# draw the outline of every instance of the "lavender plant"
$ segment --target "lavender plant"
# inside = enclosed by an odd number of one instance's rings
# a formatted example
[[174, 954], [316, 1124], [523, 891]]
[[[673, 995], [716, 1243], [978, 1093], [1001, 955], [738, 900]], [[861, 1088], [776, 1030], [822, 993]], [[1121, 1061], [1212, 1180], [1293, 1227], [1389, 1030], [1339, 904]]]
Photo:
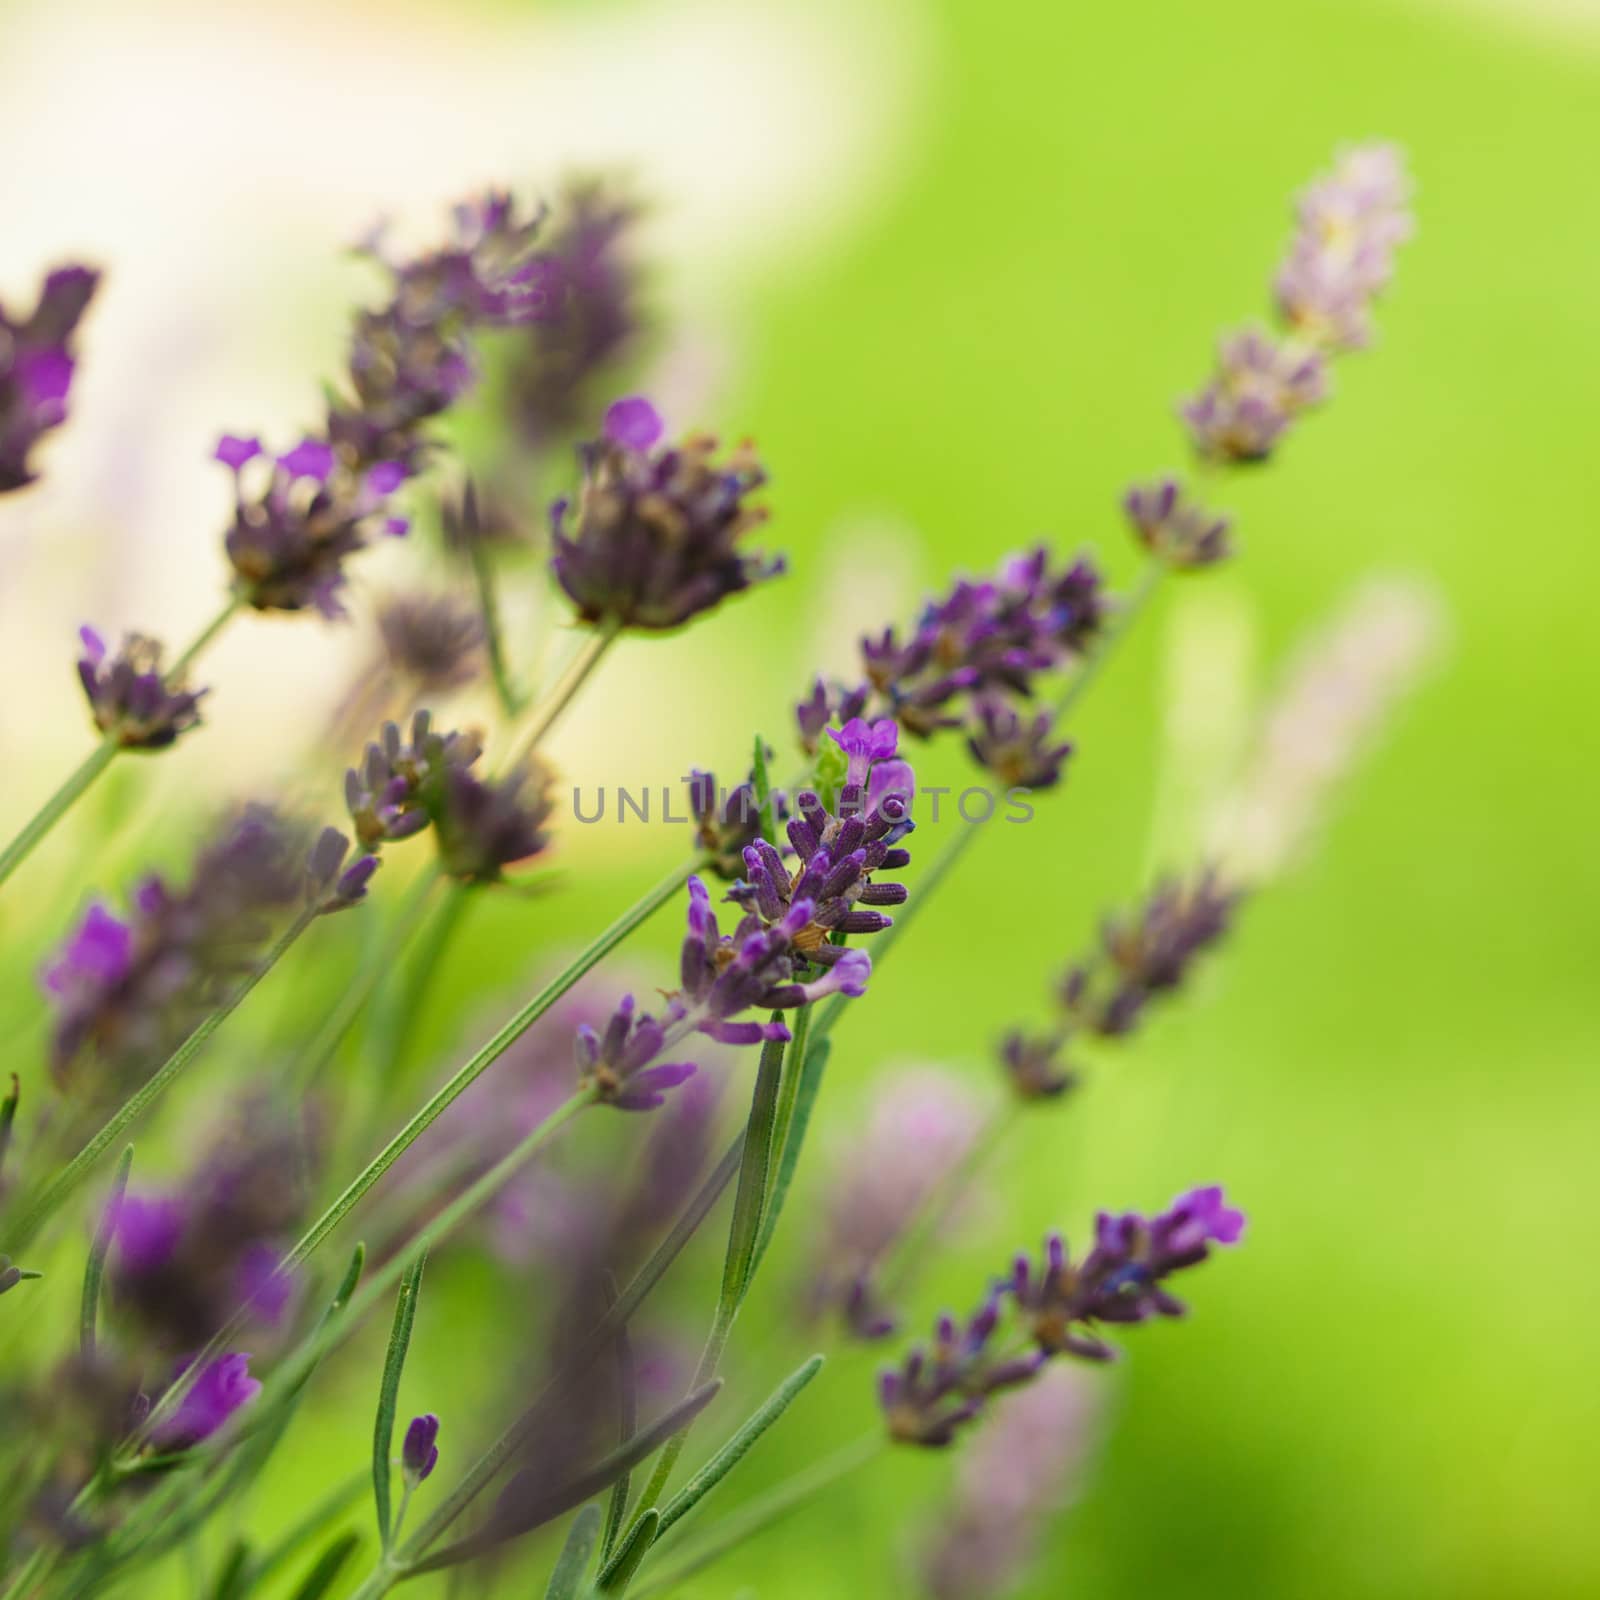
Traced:
[[[774, 1244], [807, 1146], [838, 1024], [982, 830], [967, 828], [929, 860], [916, 839], [916, 748], [946, 735], [1008, 790], [1059, 788], [1072, 750], [1065, 720], [1166, 573], [1206, 570], [1233, 555], [1230, 526], [1174, 477], [1129, 490], [1123, 508], [1148, 565], [1130, 591], [1114, 595], [1096, 561], [1039, 545], [861, 640], [859, 678], [813, 681], [795, 710], [797, 782], [774, 785], [766, 740], [731, 791], [693, 770], [684, 861], [553, 973], [408, 1112], [397, 1058], [467, 897], [514, 891], [561, 831], [542, 744], [619, 638], [649, 649], [783, 572], [783, 559], [750, 550], [766, 476], [753, 450], [693, 433], [674, 444], [650, 399], [618, 391], [640, 329], [625, 202], [580, 188], [550, 223], [497, 194], [459, 207], [450, 243], [415, 259], [388, 258], [389, 296], [356, 317], [346, 370], [318, 430], [280, 455], [228, 434], [215, 453], [235, 481], [226, 607], [175, 663], [142, 635], [113, 652], [86, 628], [79, 671], [101, 743], [0, 858], [3, 881], [120, 751], [172, 748], [198, 725], [202, 693], [187, 676], [205, 644], [239, 612], [347, 614], [353, 555], [409, 525], [399, 497], [447, 451], [430, 427], [488, 369], [507, 462], [577, 437], [577, 489], [551, 507], [548, 573], [585, 641], [537, 705], [514, 682], [492, 557], [525, 524], [460, 473], [438, 503], [446, 541], [473, 561], [476, 610], [447, 589], [389, 602], [379, 618], [386, 673], [429, 700], [471, 681], [487, 657], [503, 727], [450, 727], [426, 704], [384, 722], [346, 771], [341, 825], [282, 799], [230, 815], [184, 876], [147, 875], [121, 910], [92, 898], [42, 975], [51, 1017], [48, 1078], [0, 1101], [0, 1320], [49, 1300], [84, 1257], [76, 1347], [48, 1350], [42, 1320], [5, 1383], [31, 1431], [5, 1435], [15, 1468], [0, 1499], [5, 1600], [146, 1592], [157, 1563], [179, 1549], [205, 1562], [204, 1531], [225, 1515], [248, 1527], [248, 1498], [306, 1405], [349, 1398], [347, 1344], [393, 1299], [391, 1337], [376, 1377], [371, 1464], [274, 1544], [235, 1542], [203, 1577], [209, 1594], [241, 1600], [298, 1563], [301, 1595], [379, 1596], [428, 1572], [464, 1569], [481, 1592], [527, 1586], [511, 1564], [537, 1532], [569, 1518], [547, 1595], [661, 1594], [890, 1446], [955, 1447], [997, 1407], [1024, 1421], [1053, 1403], [1060, 1369], [1115, 1356], [1108, 1329], [1182, 1316], [1175, 1281], [1242, 1238], [1244, 1218], [1215, 1185], [1192, 1187], [1161, 1212], [1100, 1213], [1086, 1248], [1049, 1233], [1040, 1256], [1018, 1255], [883, 1373], [870, 1434], [712, 1524], [701, 1511], [818, 1376], [817, 1354], [744, 1415], [719, 1403], [722, 1359]], [[1061, 1105], [1085, 1078], [1068, 1047], [1125, 1040], [1226, 932], [1247, 878], [1222, 862], [1161, 883], [1063, 976], [1048, 1027], [1009, 1032], [997, 1050], [1005, 1104], [987, 1117], [961, 1095], [886, 1131], [857, 1153], [829, 1229], [790, 1243], [846, 1337], [890, 1338], [943, 1218], [1019, 1109]], [[1327, 365], [1370, 339], [1370, 308], [1406, 228], [1405, 179], [1392, 150], [1351, 150], [1302, 197], [1295, 240], [1273, 287], [1281, 329], [1233, 335], [1182, 420], [1208, 470], [1263, 462], [1327, 391]], [[519, 1258], [555, 1309], [530, 1319], [544, 1345], [487, 1444], [465, 1419], [419, 1409], [395, 1443], [410, 1345], [440, 1332], [422, 1267], [487, 1212], [556, 1206], [554, 1176], [580, 1194], [585, 1150], [607, 1171], [605, 1212], [555, 1256]], [[176, 1181], [126, 1145], [181, 1077], [220, 1051], [223, 1026], [328, 914], [350, 910], [372, 952], [347, 978], [281, 1086], [240, 1093]], [[62, 417], [73, 330], [96, 281], [80, 270], [51, 277], [38, 312], [0, 345], [0, 489], [27, 482], [32, 443]], [[666, 1393], [649, 1389], [637, 1352], [650, 1298], [732, 1188], [721, 1270], [701, 1353]], [[685, 924], [675, 978], [646, 1007], [619, 981], [580, 1002], [574, 991], [647, 920], [680, 900]], [[926, 1576], [935, 1594], [980, 1593], [971, 1554], [1028, 1519], [982, 1475]], [[707, 1170], [717, 1097], [705, 1067], [750, 1109], [730, 1146]], [[350, 1518], [370, 1475], [377, 1557], [361, 1570]], [[120, 1145], [121, 1164], [86, 1216], [68, 1205]], [[720, 1439], [676, 1487], [676, 1468], [703, 1417]], [[558, 1140], [577, 1172], [539, 1165]]]

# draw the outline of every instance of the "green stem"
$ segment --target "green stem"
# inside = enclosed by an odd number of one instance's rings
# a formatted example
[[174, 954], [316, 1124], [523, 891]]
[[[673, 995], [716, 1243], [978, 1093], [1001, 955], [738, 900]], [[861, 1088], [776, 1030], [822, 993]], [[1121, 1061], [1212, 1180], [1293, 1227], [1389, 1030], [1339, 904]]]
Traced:
[[284, 1270], [303, 1262], [417, 1139], [497, 1059], [588, 972], [682, 888], [696, 863], [678, 868], [617, 919], [527, 1003], [442, 1086], [390, 1140], [303, 1235], [283, 1263]]
[[558, 720], [619, 635], [620, 627], [613, 625], [591, 635], [535, 714], [532, 722], [516, 745], [509, 765], [513, 766], [530, 755]]
[[147, 1081], [119, 1107], [82, 1149], [52, 1178], [26, 1208], [14, 1227], [7, 1232], [10, 1250], [23, 1250], [37, 1236], [38, 1230], [120, 1135], [160, 1097], [315, 919], [319, 912], [313, 905], [293, 921], [250, 974], [218, 1008], [209, 1013]]
[[[122, 749], [118, 733], [114, 730], [104, 736], [102, 740], [67, 778], [0, 854], [0, 884], [4, 883], [110, 765]], [[239, 607], [240, 601], [233, 597], [179, 657], [165, 675], [169, 686], [177, 682], [186, 670], [221, 631]]]
[[631, 1592], [634, 1600], [668, 1592], [745, 1541], [768, 1528], [879, 1455], [888, 1441], [876, 1430], [846, 1446], [759, 1497], [716, 1524], [690, 1553], [669, 1569]]

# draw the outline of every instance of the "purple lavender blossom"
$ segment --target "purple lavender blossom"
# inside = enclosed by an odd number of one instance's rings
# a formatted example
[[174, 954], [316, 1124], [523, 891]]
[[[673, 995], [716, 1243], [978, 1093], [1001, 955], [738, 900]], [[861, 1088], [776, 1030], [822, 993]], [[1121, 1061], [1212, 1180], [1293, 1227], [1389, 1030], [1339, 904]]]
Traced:
[[1046, 789], [1056, 786], [1062, 779], [1064, 767], [1074, 748], [1072, 741], [1055, 739], [1056, 718], [1052, 711], [1042, 711], [1030, 717], [1007, 701], [985, 698], [977, 702], [967, 748], [979, 765], [991, 772], [1009, 788]]
[[301, 902], [306, 888], [307, 844], [302, 828], [267, 808], [254, 805], [227, 819], [199, 852], [187, 886], [176, 890], [156, 876], [145, 879], [136, 889], [125, 926], [102, 908], [92, 910], [44, 977], [56, 1013], [50, 1054], [59, 1079], [91, 1045], [105, 1070], [117, 1078], [169, 1049], [249, 968], [272, 935], [282, 914]]
[[1112, 1360], [1117, 1352], [1094, 1332], [1095, 1323], [1140, 1323], [1155, 1317], [1182, 1317], [1186, 1308], [1164, 1285], [1165, 1278], [1208, 1260], [1212, 1244], [1230, 1246], [1242, 1238], [1245, 1215], [1225, 1204], [1221, 1186], [1207, 1186], [1180, 1195], [1166, 1211], [1148, 1219], [1136, 1213], [1097, 1215], [1094, 1247], [1080, 1263], [1073, 1263], [1059, 1234], [1048, 1238], [1042, 1262], [1038, 1267], [1019, 1255], [1008, 1284], [1018, 1310], [1042, 1354], [1067, 1353], [1095, 1361]]
[[376, 624], [387, 665], [392, 672], [410, 681], [418, 694], [444, 694], [472, 682], [483, 670], [484, 625], [478, 607], [451, 595], [420, 592], [392, 597], [377, 608]]
[[358, 843], [369, 852], [424, 831], [432, 820], [449, 771], [471, 767], [482, 752], [481, 736], [472, 731], [439, 732], [433, 728], [431, 713], [422, 709], [413, 716], [406, 737], [396, 722], [385, 723], [376, 742], [368, 745], [361, 766], [346, 772], [345, 795]]
[[72, 266], [53, 270], [44, 281], [35, 309], [27, 318], [13, 318], [0, 306], [0, 494], [24, 488], [37, 477], [31, 459], [33, 448], [44, 435], [64, 422], [75, 365], [72, 337], [99, 284], [99, 273], [86, 267]]
[[1124, 511], [1140, 543], [1152, 555], [1173, 569], [1188, 570], [1214, 565], [1233, 553], [1228, 539], [1229, 519], [1216, 516], [1186, 498], [1178, 481], [1169, 477], [1149, 485], [1130, 488], [1123, 501]]
[[249, 1374], [249, 1354], [232, 1353], [217, 1357], [205, 1366], [184, 1393], [175, 1411], [157, 1430], [157, 1440], [166, 1450], [184, 1448], [200, 1442], [216, 1433], [240, 1410], [254, 1400], [261, 1391], [263, 1385]]
[[1015, 1029], [1006, 1035], [1000, 1046], [1000, 1058], [1013, 1091], [1024, 1102], [1058, 1098], [1077, 1087], [1079, 1080], [1078, 1072], [1061, 1055], [1067, 1040], [1064, 1031], [1033, 1035]]
[[601, 1101], [620, 1110], [646, 1111], [663, 1105], [666, 1092], [685, 1083], [697, 1071], [694, 1063], [658, 1063], [655, 1058], [667, 1047], [667, 1026], [649, 1015], [636, 1013], [633, 995], [625, 995], [602, 1033], [583, 1023], [577, 1030], [576, 1051], [580, 1085], [592, 1089]]
[[402, 1449], [402, 1469], [406, 1486], [413, 1489], [427, 1479], [437, 1465], [439, 1453], [436, 1441], [440, 1426], [439, 1418], [431, 1413], [413, 1417], [408, 1427]]
[[127, 1193], [117, 1202], [112, 1218], [114, 1247], [107, 1266], [114, 1305], [161, 1351], [180, 1351], [201, 1346], [239, 1310], [247, 1309], [257, 1327], [274, 1328], [282, 1322], [295, 1291], [295, 1278], [280, 1266], [303, 1215], [316, 1160], [314, 1135], [303, 1118], [291, 1114], [267, 1093], [250, 1092], [207, 1134], [205, 1155], [172, 1190], [151, 1194]]
[[1039, 1351], [1009, 1356], [995, 1348], [1003, 1307], [1001, 1295], [992, 1293], [964, 1325], [947, 1315], [940, 1317], [931, 1346], [914, 1346], [898, 1369], [884, 1370], [879, 1379], [879, 1399], [891, 1437], [894, 1441], [938, 1448], [949, 1445], [963, 1428], [981, 1414], [992, 1396], [1032, 1380], [1045, 1358]]
[[1183, 982], [1196, 958], [1227, 932], [1241, 895], [1224, 883], [1214, 868], [1197, 872], [1190, 880], [1168, 879], [1158, 884], [1143, 906], [1135, 913], [1106, 918], [1101, 930], [1101, 951], [1070, 969], [1061, 983], [1060, 999], [1069, 1016], [1078, 1024], [1104, 1036], [1124, 1036], [1136, 1027], [1150, 998], [1177, 989]]
[[307, 865], [307, 892], [311, 900], [321, 902], [320, 909], [326, 913], [350, 908], [364, 899], [371, 881], [380, 864], [379, 856], [370, 853], [361, 855], [348, 867], [344, 866], [351, 843], [337, 828], [328, 827], [323, 830], [309, 853]]
[[135, 633], [126, 637], [120, 650], [111, 657], [101, 636], [87, 625], [79, 630], [83, 653], [76, 666], [97, 728], [104, 734], [115, 735], [120, 748], [127, 750], [158, 750], [172, 745], [182, 734], [200, 723], [199, 701], [207, 691], [188, 691], [179, 681], [169, 682], [161, 667], [163, 648], [159, 642]]
[[747, 781], [725, 794], [719, 794], [714, 774], [694, 768], [688, 776], [688, 800], [698, 845], [709, 869], [725, 880], [738, 880], [744, 871], [744, 850], [758, 838], [761, 826], [761, 814], [753, 781]]
[[1392, 277], [1394, 252], [1413, 230], [1408, 208], [1410, 184], [1397, 148], [1374, 143], [1340, 152], [1331, 173], [1316, 180], [1298, 198], [1296, 235], [1273, 285], [1278, 308], [1285, 322], [1303, 338], [1332, 351], [1365, 347], [1372, 338], [1371, 304]]
[[553, 809], [548, 772], [534, 760], [493, 781], [479, 778], [466, 765], [445, 764], [426, 797], [434, 817], [443, 871], [460, 881], [476, 884], [499, 882], [506, 867], [524, 862], [547, 847], [550, 837], [545, 828]]
[[1261, 328], [1248, 328], [1224, 337], [1219, 346], [1216, 373], [1212, 380], [1180, 409], [1195, 449], [1204, 458], [1251, 464], [1266, 459], [1297, 417], [1327, 397], [1325, 362], [1316, 350], [1288, 341], [1281, 342]]
[[[653, 632], [675, 628], [733, 595], [782, 572], [782, 560], [740, 553], [739, 539], [766, 519], [765, 511], [746, 502], [767, 479], [749, 446], [742, 446], [719, 464], [713, 437], [701, 435], [664, 450], [637, 450], [608, 436], [579, 450], [585, 476], [575, 510], [563, 499], [552, 508], [554, 551], [552, 571], [586, 623]], [[649, 432], [641, 413], [630, 412], [629, 437], [642, 438]]]

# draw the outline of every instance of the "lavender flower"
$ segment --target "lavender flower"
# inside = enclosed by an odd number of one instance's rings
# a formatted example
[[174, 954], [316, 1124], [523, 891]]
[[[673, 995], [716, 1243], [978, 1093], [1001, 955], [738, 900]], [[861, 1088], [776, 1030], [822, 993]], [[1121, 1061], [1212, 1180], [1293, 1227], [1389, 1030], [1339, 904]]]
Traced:
[[1225, 886], [1215, 869], [1204, 869], [1188, 881], [1164, 879], [1135, 914], [1108, 918], [1102, 926], [1100, 953], [1073, 967], [1062, 981], [1060, 996], [1064, 1007], [1076, 1023], [1108, 1037], [1132, 1032], [1151, 997], [1179, 988], [1195, 959], [1225, 934], [1241, 894]]
[[409, 680], [419, 694], [443, 694], [472, 682], [483, 670], [484, 626], [478, 607], [447, 594], [417, 593], [394, 597], [379, 607], [375, 621], [389, 670]]
[[1136, 1213], [1097, 1215], [1094, 1247], [1080, 1263], [1072, 1263], [1060, 1234], [1048, 1238], [1042, 1262], [1036, 1269], [1026, 1256], [1018, 1256], [1008, 1285], [1019, 1312], [1043, 1355], [1066, 1353], [1097, 1361], [1112, 1360], [1117, 1352], [1094, 1333], [1094, 1323], [1133, 1323], [1184, 1315], [1185, 1308], [1164, 1285], [1165, 1278], [1207, 1260], [1212, 1244], [1233, 1245], [1243, 1236], [1244, 1214], [1226, 1205], [1221, 1186], [1208, 1186], [1180, 1195], [1166, 1211], [1148, 1219]]
[[600, 1100], [620, 1110], [645, 1111], [663, 1105], [665, 1092], [684, 1084], [696, 1071], [695, 1063], [651, 1063], [667, 1047], [667, 1026], [648, 1015], [636, 1014], [633, 996], [625, 995], [601, 1034], [585, 1023], [577, 1030], [577, 1061], [581, 1085], [594, 1090]]
[[103, 734], [115, 735], [121, 749], [152, 750], [166, 748], [200, 721], [198, 703], [207, 690], [189, 692], [178, 682], [169, 683], [161, 668], [163, 648], [159, 642], [137, 634], [129, 635], [115, 656], [109, 656], [103, 638], [87, 625], [79, 630], [84, 653], [76, 665], [97, 727]]
[[1326, 357], [1364, 345], [1371, 338], [1370, 306], [1391, 275], [1394, 248], [1409, 235], [1408, 185], [1397, 150], [1377, 144], [1342, 153], [1331, 176], [1318, 180], [1300, 196], [1297, 234], [1274, 284], [1276, 304], [1289, 336], [1281, 341], [1263, 329], [1249, 328], [1228, 336], [1220, 344], [1216, 372], [1208, 384], [1180, 408], [1195, 449], [1202, 457], [1240, 464], [1266, 460], [1297, 417], [1327, 397]]
[[226, 821], [199, 852], [187, 887], [175, 890], [157, 876], [146, 878], [136, 889], [126, 921], [94, 903], [42, 980], [56, 1012], [51, 1054], [58, 1079], [91, 1044], [110, 1069], [130, 1067], [167, 1048], [249, 968], [270, 937], [281, 914], [302, 900], [306, 887], [306, 845], [302, 829], [266, 807], [251, 806]]
[[439, 1453], [436, 1441], [440, 1428], [439, 1418], [431, 1413], [413, 1417], [408, 1427], [402, 1448], [402, 1471], [407, 1487], [413, 1489], [427, 1479], [437, 1464]]
[[433, 728], [431, 712], [420, 710], [412, 718], [407, 739], [396, 722], [385, 723], [376, 742], [368, 745], [361, 767], [346, 771], [345, 797], [359, 845], [370, 851], [419, 833], [429, 825], [449, 772], [470, 767], [482, 752], [481, 736], [471, 731], [438, 732]]
[[200, 1442], [216, 1433], [239, 1411], [255, 1399], [261, 1391], [261, 1383], [249, 1375], [249, 1354], [233, 1353], [220, 1356], [208, 1363], [188, 1387], [175, 1410], [157, 1431], [157, 1440], [166, 1450], [185, 1448]]
[[997, 776], [1006, 786], [1046, 790], [1061, 782], [1064, 765], [1074, 748], [1071, 741], [1054, 739], [1056, 716], [1048, 710], [1028, 718], [1008, 702], [985, 699], [976, 704], [973, 730], [968, 739], [968, 749], [977, 763]]
[[483, 884], [500, 881], [506, 867], [523, 862], [544, 849], [550, 840], [544, 827], [552, 812], [549, 774], [536, 762], [528, 762], [498, 780], [482, 780], [462, 764], [446, 764], [440, 771], [428, 797], [438, 833], [441, 866], [446, 873], [466, 883]]
[[980, 1414], [992, 1396], [1032, 1380], [1046, 1358], [1038, 1352], [1007, 1356], [995, 1348], [995, 1335], [1001, 1326], [1002, 1298], [998, 1292], [990, 1295], [964, 1325], [947, 1315], [940, 1317], [931, 1346], [912, 1348], [900, 1367], [882, 1372], [879, 1382], [879, 1397], [891, 1438], [899, 1442], [939, 1448], [951, 1444], [960, 1431]]
[[1141, 544], [1151, 555], [1173, 569], [1185, 570], [1211, 566], [1227, 558], [1232, 552], [1228, 539], [1229, 520], [1215, 516], [1186, 498], [1178, 480], [1167, 478], [1146, 486], [1135, 486], [1128, 491], [1123, 502], [1125, 513]]
[[311, 901], [321, 900], [320, 910], [327, 913], [350, 908], [363, 899], [380, 863], [379, 856], [370, 853], [361, 855], [347, 868], [343, 865], [349, 853], [350, 841], [334, 827], [324, 829], [313, 846], [307, 862], [307, 893]]
[[32, 449], [44, 435], [64, 422], [76, 363], [73, 348], [73, 335], [99, 284], [99, 273], [86, 267], [72, 266], [54, 270], [45, 279], [33, 314], [17, 320], [0, 307], [0, 494], [24, 488], [37, 477], [31, 462]]
[[1064, 1030], [1038, 1034], [1028, 1034], [1014, 1029], [1006, 1035], [1000, 1046], [1000, 1059], [1013, 1090], [1021, 1100], [1032, 1101], [1058, 1098], [1076, 1088], [1079, 1082], [1078, 1072], [1061, 1056], [1067, 1039]]
[[311, 608], [332, 620], [346, 615], [340, 596], [345, 583], [344, 562], [378, 535], [401, 536], [409, 524], [395, 514], [389, 499], [406, 478], [407, 467], [399, 460], [348, 463], [326, 441], [311, 437], [270, 464], [256, 440], [223, 436], [214, 454], [235, 476], [235, 513], [224, 543], [242, 598], [255, 609], [293, 612]]
[[278, 1267], [303, 1215], [316, 1159], [314, 1135], [303, 1119], [289, 1114], [266, 1093], [246, 1094], [207, 1139], [207, 1153], [175, 1189], [160, 1193], [127, 1192], [117, 1201], [110, 1217], [114, 1247], [107, 1269], [115, 1303], [161, 1350], [180, 1351], [202, 1345], [242, 1307], [262, 1326], [276, 1327], [288, 1308], [294, 1281]]
[[1326, 398], [1327, 382], [1324, 359], [1316, 350], [1291, 342], [1279, 342], [1261, 328], [1248, 328], [1226, 336], [1219, 344], [1216, 375], [1181, 411], [1195, 449], [1202, 457], [1248, 464], [1265, 460], [1297, 417]]
[[652, 449], [660, 422], [646, 401], [632, 400], [611, 407], [605, 437], [580, 449], [584, 479], [575, 510], [563, 499], [552, 510], [554, 549], [552, 571], [586, 623], [648, 631], [673, 629], [728, 597], [782, 572], [782, 560], [742, 554], [737, 545], [744, 535], [765, 520], [766, 512], [745, 503], [767, 479], [747, 445], [719, 464], [714, 438], [695, 435], [676, 448]]
[[1412, 223], [1407, 207], [1411, 187], [1399, 151], [1392, 145], [1372, 144], [1341, 151], [1331, 173], [1316, 180], [1298, 198], [1296, 235], [1273, 285], [1278, 307], [1285, 322], [1310, 342], [1332, 350], [1356, 349], [1371, 342], [1371, 303], [1392, 278], [1394, 250], [1411, 235]]
[[709, 868], [725, 880], [736, 880], [742, 876], [745, 849], [758, 838], [761, 826], [761, 815], [753, 782], [747, 781], [726, 794], [719, 795], [714, 775], [695, 768], [688, 776], [689, 809], [695, 826], [697, 842]]

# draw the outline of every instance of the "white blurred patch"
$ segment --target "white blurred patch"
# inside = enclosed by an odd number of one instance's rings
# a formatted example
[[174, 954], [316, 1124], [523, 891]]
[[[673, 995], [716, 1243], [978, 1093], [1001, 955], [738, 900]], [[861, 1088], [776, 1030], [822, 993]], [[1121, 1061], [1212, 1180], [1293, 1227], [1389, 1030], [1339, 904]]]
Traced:
[[[377, 290], [371, 268], [341, 260], [340, 249], [386, 212], [402, 239], [436, 235], [452, 198], [492, 182], [550, 189], [571, 169], [622, 171], [653, 206], [646, 253], [665, 263], [668, 291], [714, 303], [738, 277], [788, 267], [851, 228], [902, 166], [928, 50], [910, 4], [853, 5], [846, 0], [672, 0], [521, 13], [444, 3], [113, 4], [103, 0], [10, 0], [0, 29], [0, 189], [0, 294], [25, 299], [48, 264], [77, 256], [105, 265], [110, 275], [87, 323], [72, 420], [42, 453], [46, 481], [0, 508], [0, 619], [7, 667], [35, 689], [0, 706], [6, 750], [25, 742], [41, 768], [81, 747], [84, 721], [71, 676], [71, 627], [81, 620], [142, 627], [180, 644], [214, 608], [222, 591], [228, 478], [206, 458], [219, 430], [261, 431], [278, 444], [317, 422], [320, 380], [340, 370], [349, 307]], [[282, 771], [273, 735], [335, 699], [354, 640], [310, 619], [245, 620], [206, 663], [214, 695], [207, 767], [240, 786]], [[678, 348], [673, 403], [700, 401], [728, 364], [710, 337]], [[361, 558], [358, 577], [382, 585], [383, 555]], [[30, 780], [8, 799], [17, 812], [39, 799]]]

